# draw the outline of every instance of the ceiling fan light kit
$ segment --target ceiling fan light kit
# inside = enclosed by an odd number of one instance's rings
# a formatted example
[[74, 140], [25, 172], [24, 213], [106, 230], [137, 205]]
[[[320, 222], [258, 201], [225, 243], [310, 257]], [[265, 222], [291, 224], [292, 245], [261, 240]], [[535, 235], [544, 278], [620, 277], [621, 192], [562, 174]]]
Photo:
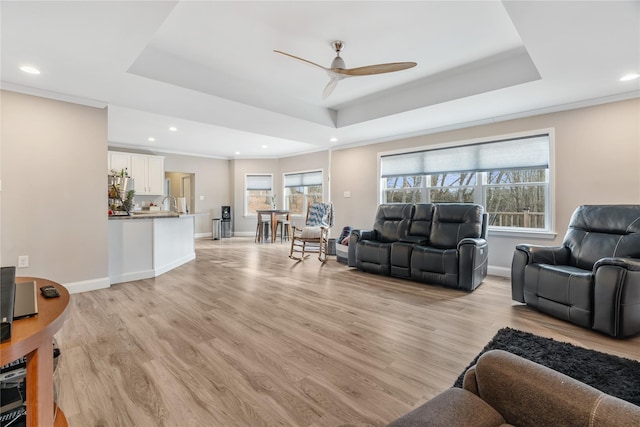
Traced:
[[329, 68], [320, 65], [302, 58], [275, 49], [274, 52], [290, 57], [326, 71], [330, 79], [323, 91], [323, 99], [326, 99], [333, 91], [340, 80], [349, 77], [373, 75], [399, 71], [414, 67], [418, 64], [414, 62], [403, 62], [379, 64], [348, 69], [339, 53], [344, 49], [344, 42], [340, 41], [335, 41], [330, 44], [336, 53], [336, 57], [333, 59]]

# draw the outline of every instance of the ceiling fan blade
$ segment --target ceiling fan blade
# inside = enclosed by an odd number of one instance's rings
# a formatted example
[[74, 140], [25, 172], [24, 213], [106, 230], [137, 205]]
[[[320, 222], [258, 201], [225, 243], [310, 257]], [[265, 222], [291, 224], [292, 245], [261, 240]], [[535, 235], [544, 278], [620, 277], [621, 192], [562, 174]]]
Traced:
[[332, 72], [349, 76], [362, 76], [386, 73], [400, 71], [414, 67], [418, 64], [414, 62], [399, 62], [397, 63], [390, 63], [373, 65], [347, 69], [331, 69]]
[[326, 99], [333, 91], [337, 85], [340, 79], [338, 76], [334, 76], [336, 77], [332, 77], [326, 86], [323, 91], [322, 98], [322, 99]]
[[275, 53], [278, 53], [308, 64], [326, 71], [330, 71], [331, 70], [327, 68], [315, 63], [296, 56], [277, 50], [274, 50]]

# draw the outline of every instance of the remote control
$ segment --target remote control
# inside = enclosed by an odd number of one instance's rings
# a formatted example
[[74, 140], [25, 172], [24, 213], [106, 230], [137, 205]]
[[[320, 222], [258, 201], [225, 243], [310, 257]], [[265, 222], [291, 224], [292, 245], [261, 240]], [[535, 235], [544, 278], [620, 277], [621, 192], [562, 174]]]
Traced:
[[49, 285], [40, 287], [41, 294], [46, 298], [52, 298], [59, 297], [60, 295], [59, 291], [53, 286]]

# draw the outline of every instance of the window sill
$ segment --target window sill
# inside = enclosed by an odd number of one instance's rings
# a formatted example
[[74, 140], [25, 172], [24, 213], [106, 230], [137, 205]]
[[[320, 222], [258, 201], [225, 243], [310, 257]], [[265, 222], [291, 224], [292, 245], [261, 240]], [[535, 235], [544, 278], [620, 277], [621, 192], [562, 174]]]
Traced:
[[496, 228], [489, 227], [487, 232], [488, 236], [505, 237], [512, 237], [533, 239], [546, 240], [554, 240], [557, 236], [557, 232], [545, 231], [523, 230], [506, 229]]

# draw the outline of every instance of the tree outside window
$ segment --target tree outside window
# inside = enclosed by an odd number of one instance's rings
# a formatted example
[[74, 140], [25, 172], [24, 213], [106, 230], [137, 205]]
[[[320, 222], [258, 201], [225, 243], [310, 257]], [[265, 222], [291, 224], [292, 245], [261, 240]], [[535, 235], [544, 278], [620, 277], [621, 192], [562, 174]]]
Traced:
[[323, 201], [322, 171], [311, 171], [307, 172], [301, 172], [284, 174], [284, 206], [291, 214], [303, 216], [306, 215], [306, 209], [309, 203]]
[[489, 226], [497, 229], [549, 231], [552, 226], [550, 219], [550, 171], [549, 164], [551, 145], [550, 131], [536, 134], [506, 137], [484, 142], [478, 142], [406, 152], [384, 154], [380, 156], [381, 201], [385, 203], [474, 203], [483, 205], [489, 216]]
[[525, 169], [523, 170], [500, 170], [485, 172], [455, 172], [431, 175], [387, 177], [382, 179], [383, 191], [383, 203], [477, 203], [483, 205], [489, 216], [489, 226], [522, 229], [546, 230], [548, 226], [546, 218], [549, 182], [547, 169]]
[[245, 183], [245, 204], [245, 215], [255, 215], [257, 210], [270, 209], [272, 208], [272, 175], [268, 174], [251, 174], [246, 176]]

